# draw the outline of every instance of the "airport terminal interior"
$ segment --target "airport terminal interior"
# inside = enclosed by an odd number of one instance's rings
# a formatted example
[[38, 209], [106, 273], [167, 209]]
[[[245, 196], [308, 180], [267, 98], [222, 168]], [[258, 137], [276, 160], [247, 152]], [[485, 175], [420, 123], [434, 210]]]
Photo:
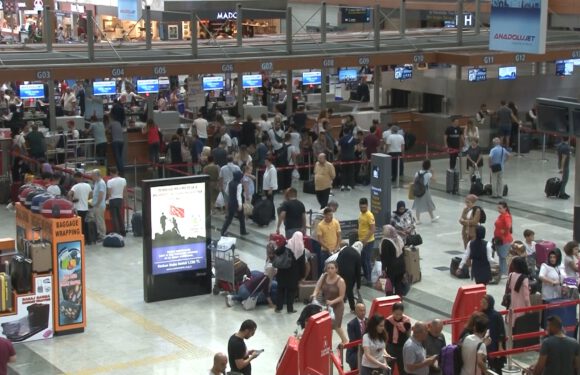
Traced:
[[[228, 340], [248, 318], [258, 325], [246, 347], [264, 351], [251, 362], [253, 375], [346, 374], [351, 368], [331, 362], [331, 354], [341, 358], [340, 337], [334, 330], [320, 357], [325, 373], [292, 360], [287, 342], [303, 332], [296, 322], [306, 304], [298, 299], [291, 314], [262, 304], [248, 311], [240, 304], [227, 305], [229, 291], [222, 291], [214, 252], [205, 247], [225, 236], [235, 240], [235, 255], [253, 271], [265, 272], [268, 239], [276, 230], [277, 218], [262, 226], [246, 216], [245, 234], [235, 218], [225, 233], [221, 232], [227, 215], [210, 198], [210, 182], [202, 181], [203, 192], [192, 199], [180, 177], [199, 175], [222, 143], [239, 165], [252, 164], [248, 174], [258, 177], [255, 192], [260, 193], [266, 154], [278, 167], [280, 149], [289, 150], [275, 131], [290, 132], [292, 174], [278, 171], [278, 185], [295, 188], [307, 211], [306, 236], [316, 231], [312, 219], [321, 213], [313, 168], [321, 146], [339, 174], [329, 197], [339, 204], [334, 216], [346, 229], [341, 234], [344, 240], [357, 230], [360, 198], [367, 198], [378, 223], [387, 223], [400, 200], [413, 209], [412, 188], [424, 160], [432, 161], [429, 189], [434, 205], [434, 221], [424, 212], [416, 229], [423, 241], [417, 248], [421, 275], [401, 298], [411, 322], [444, 320], [443, 336], [452, 343], [452, 318], [467, 318], [456, 314], [458, 289], [475, 285], [475, 281], [451, 274], [452, 259], [465, 253], [460, 220], [467, 195], [473, 194], [474, 178], [484, 186], [492, 183], [490, 151], [498, 142], [508, 157], [501, 171], [506, 190], [501, 198], [481, 189], [476, 205], [486, 211], [486, 240], [493, 241], [499, 201], [506, 201], [512, 217], [513, 240], [524, 241], [524, 230], [534, 231], [536, 241], [553, 242], [560, 250], [571, 240], [580, 240], [580, 180], [577, 176], [575, 119], [580, 119], [580, 36], [576, 23], [580, 9], [565, 0], [498, 1], [494, 0], [352, 2], [348, 7], [338, 0], [219, 1], [57, 1], [5, 2], [0, 12], [0, 199], [0, 298], [0, 336], [13, 342], [17, 359], [8, 364], [8, 373], [22, 375], [79, 374], [208, 374], [217, 352], [228, 353]], [[46, 169], [71, 186], [74, 172], [92, 184], [95, 169], [108, 181], [112, 166], [121, 171], [129, 189], [122, 209], [127, 231], [123, 247], [104, 247], [102, 240], [88, 241], [84, 216], [67, 216], [45, 204], [68, 205], [51, 196], [33, 213], [17, 200], [20, 186], [30, 181], [41, 182]], [[182, 251], [188, 233], [203, 240], [203, 259], [174, 270], [161, 269], [155, 236], [171, 242], [170, 251]], [[391, 180], [391, 163], [381, 165], [359, 148], [354, 159], [341, 157], [351, 126], [357, 130], [350, 136], [362, 145], [376, 131], [377, 152], [403, 158], [401, 174]], [[526, 10], [531, 38], [501, 23], [503, 15]], [[510, 371], [535, 364], [539, 347], [513, 352]], [[386, 294], [365, 279], [359, 293], [368, 310]], [[547, 181], [562, 177], [562, 154], [569, 164], [566, 190], [548, 194]], [[508, 277], [503, 275], [498, 283], [485, 286], [499, 310]], [[14, 275], [32, 254], [33, 261], [28, 272], [29, 289], [7, 284], [21, 279]], [[33, 245], [44, 242], [51, 256], [48, 269], [39, 269]], [[467, 168], [470, 144], [481, 149], [482, 163], [477, 172]], [[404, 153], [391, 149], [384, 133], [404, 135]], [[459, 150], [446, 135], [452, 122], [463, 129]], [[121, 122], [119, 131], [103, 132], [99, 143], [95, 123]], [[168, 215], [173, 231], [158, 230], [154, 216]], [[42, 134], [40, 155], [28, 134]], [[107, 203], [105, 232], [111, 232], [111, 204]], [[342, 326], [356, 317], [346, 303]], [[273, 194], [274, 208], [284, 203], [284, 191]], [[243, 130], [251, 125], [252, 142], [243, 145]], [[142, 228], [134, 228], [134, 213], [142, 213]], [[508, 129], [500, 123], [503, 110], [509, 110]], [[578, 272], [574, 284], [570, 299], [577, 300]], [[355, 183], [337, 182], [351, 172]], [[451, 172], [449, 153], [459, 156]], [[578, 309], [574, 303], [574, 325], [578, 324]], [[261, 128], [266, 136], [260, 152]], [[544, 332], [539, 323], [530, 332]], [[196, 121], [207, 119], [202, 131]], [[172, 204], [170, 190], [180, 199]], [[160, 131], [151, 133], [150, 122]]]

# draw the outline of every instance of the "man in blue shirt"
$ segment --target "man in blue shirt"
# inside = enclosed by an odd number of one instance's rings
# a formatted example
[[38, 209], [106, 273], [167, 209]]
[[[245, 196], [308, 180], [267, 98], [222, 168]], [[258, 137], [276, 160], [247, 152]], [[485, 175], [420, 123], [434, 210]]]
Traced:
[[568, 137], [565, 137], [562, 141], [558, 147], [557, 152], [558, 152], [559, 172], [562, 174], [561, 185], [559, 193], [558, 198], [563, 199], [569, 199], [570, 196], [565, 192], [566, 187], [569, 177], [569, 171], [571, 150]]
[[501, 198], [503, 190], [503, 172], [505, 165], [505, 163], [510, 155], [510, 154], [501, 144], [501, 140], [497, 137], [493, 139], [494, 147], [490, 150], [489, 159], [489, 164], [491, 172], [492, 198]]

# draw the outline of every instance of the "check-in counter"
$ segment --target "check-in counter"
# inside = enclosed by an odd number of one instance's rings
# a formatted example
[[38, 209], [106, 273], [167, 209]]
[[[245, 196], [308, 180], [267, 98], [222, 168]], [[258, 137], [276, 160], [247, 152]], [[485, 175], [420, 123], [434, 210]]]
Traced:
[[243, 111], [244, 116], [242, 117], [246, 118], [249, 114], [254, 120], [258, 120], [262, 114], [266, 114], [266, 116], [268, 112], [268, 108], [266, 106], [258, 105], [256, 106], [248, 104], [244, 104], [243, 107]]
[[75, 125], [74, 124], [75, 129], [80, 130], [84, 130], [85, 128], [85, 121], [84, 117], [80, 116], [62, 116], [60, 117], [56, 117], [56, 124], [57, 128], [61, 127], [66, 130], [68, 126], [68, 122], [72, 120], [73, 121]]
[[180, 118], [180, 113], [176, 111], [161, 111], [155, 110], [153, 113], [153, 120], [161, 130], [172, 129], [177, 129], [179, 126], [181, 121]]
[[[307, 99], [306, 104], [310, 105], [313, 104], [320, 104], [321, 102], [321, 93], [313, 93], [311, 94], [307, 94]], [[326, 93], [326, 103], [335, 102], [335, 96], [334, 92], [330, 93]]]
[[[125, 144], [123, 149], [125, 164], [125, 166], [138, 165], [143, 165], [149, 163], [148, 156], [149, 155], [148, 148], [147, 135], [142, 133], [141, 128], [131, 128], [124, 132], [125, 140]], [[107, 161], [108, 165], [113, 166], [115, 165], [115, 159], [110, 138], [107, 147]]]

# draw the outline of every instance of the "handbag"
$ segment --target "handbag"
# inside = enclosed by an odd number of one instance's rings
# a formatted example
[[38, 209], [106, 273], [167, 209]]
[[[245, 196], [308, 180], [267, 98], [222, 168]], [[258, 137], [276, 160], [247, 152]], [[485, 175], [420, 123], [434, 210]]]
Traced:
[[511, 288], [510, 290], [511, 278], [512, 274], [510, 274], [507, 281], [504, 293], [501, 304], [503, 306], [507, 309], [509, 309], [511, 305]]
[[243, 207], [244, 215], [247, 217], [251, 216], [253, 212], [253, 207], [251, 203], [245, 202], [244, 204], [243, 202]]
[[502, 171], [502, 165], [500, 164], [492, 164], [491, 167], [491, 171], [495, 173]]
[[245, 310], [247, 311], [255, 309], [258, 301], [258, 293], [254, 292], [259, 289], [262, 284], [266, 279], [266, 277], [263, 277], [259, 284], [256, 287], [252, 292], [249, 297], [242, 301], [242, 305]]
[[421, 235], [417, 234], [414, 234], [407, 236], [406, 243], [406, 245], [411, 246], [418, 246], [423, 244], [423, 241]]
[[408, 188], [408, 199], [410, 200], [414, 200], [415, 198], [413, 187], [414, 183], [409, 183]]

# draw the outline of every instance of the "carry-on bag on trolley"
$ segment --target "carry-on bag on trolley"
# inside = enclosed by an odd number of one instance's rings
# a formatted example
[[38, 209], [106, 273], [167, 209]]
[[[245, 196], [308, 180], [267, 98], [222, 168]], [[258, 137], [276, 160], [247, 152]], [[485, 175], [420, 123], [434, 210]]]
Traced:
[[24, 255], [32, 261], [32, 272], [39, 273], [44, 273], [52, 271], [52, 251], [50, 242], [44, 240], [42, 230], [39, 226], [32, 229], [33, 240], [24, 240]]

